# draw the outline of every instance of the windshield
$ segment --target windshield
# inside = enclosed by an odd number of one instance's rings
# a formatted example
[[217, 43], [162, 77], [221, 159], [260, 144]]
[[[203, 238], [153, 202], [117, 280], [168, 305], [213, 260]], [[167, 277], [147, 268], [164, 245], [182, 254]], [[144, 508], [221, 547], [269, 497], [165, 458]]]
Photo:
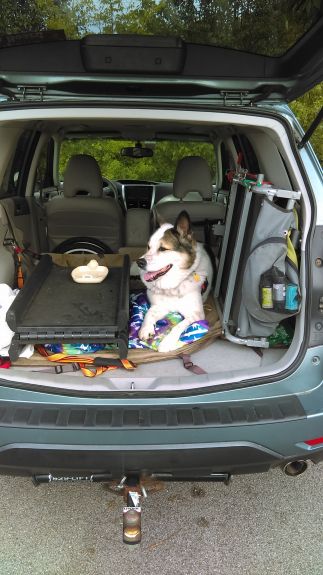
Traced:
[[43, 2], [36, 0], [30, 0], [26, 2], [5, 2], [1, 8], [0, 27], [0, 34], [11, 34], [29, 31], [33, 32], [49, 29], [64, 29], [68, 38], [80, 38], [91, 33], [123, 33], [177, 36], [187, 41], [233, 48], [250, 52], [276, 56], [282, 54], [296, 42], [317, 20], [322, 10], [320, 0], [272, 0], [268, 3], [261, 0], [98, 0], [50, 0]]
[[121, 150], [126, 147], [135, 145], [134, 141], [98, 139], [89, 139], [65, 140], [61, 143], [60, 152], [59, 169], [60, 179], [63, 180], [67, 163], [70, 157], [76, 154], [89, 154], [97, 160], [103, 177], [114, 180], [140, 180], [160, 182], [173, 182], [175, 171], [178, 162], [182, 157], [196, 155], [201, 156], [208, 162], [214, 181], [216, 171], [214, 146], [210, 143], [182, 141], [172, 141], [142, 142], [143, 146], [153, 150], [153, 157], [133, 158], [121, 155]]

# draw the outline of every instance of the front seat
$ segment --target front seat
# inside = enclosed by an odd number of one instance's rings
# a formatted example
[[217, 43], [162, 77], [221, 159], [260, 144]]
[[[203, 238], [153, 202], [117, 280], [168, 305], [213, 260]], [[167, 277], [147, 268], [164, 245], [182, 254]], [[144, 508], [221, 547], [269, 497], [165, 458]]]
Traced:
[[49, 249], [53, 250], [63, 242], [72, 238], [92, 238], [104, 243], [112, 251], [117, 251], [124, 241], [124, 217], [120, 206], [114, 198], [103, 198], [103, 185], [101, 172], [98, 163], [92, 156], [80, 154], [71, 157], [65, 171], [63, 195], [56, 197], [46, 204]]
[[201, 240], [205, 239], [206, 229], [212, 224], [224, 221], [226, 210], [224, 203], [216, 202], [212, 200], [213, 193], [212, 182], [212, 178], [209, 166], [205, 159], [199, 156], [186, 156], [178, 162], [175, 174], [173, 186], [173, 195], [164, 196], [155, 206], [154, 211], [155, 221], [160, 223], [167, 222], [174, 224], [178, 215], [182, 210], [186, 210], [190, 217], [197, 239]]

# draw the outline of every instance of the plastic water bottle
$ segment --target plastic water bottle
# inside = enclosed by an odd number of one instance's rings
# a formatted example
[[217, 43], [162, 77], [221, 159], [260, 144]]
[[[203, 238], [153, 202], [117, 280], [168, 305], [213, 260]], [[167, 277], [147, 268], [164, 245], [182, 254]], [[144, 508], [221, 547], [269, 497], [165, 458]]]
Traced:
[[273, 267], [272, 271], [273, 289], [273, 306], [275, 311], [284, 311], [285, 308], [286, 290], [285, 274], [277, 268]]

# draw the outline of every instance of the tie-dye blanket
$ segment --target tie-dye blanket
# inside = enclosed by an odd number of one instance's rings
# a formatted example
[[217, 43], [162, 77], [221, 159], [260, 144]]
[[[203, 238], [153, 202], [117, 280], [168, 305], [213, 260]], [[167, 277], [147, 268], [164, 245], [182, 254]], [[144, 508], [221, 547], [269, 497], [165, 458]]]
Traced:
[[[147, 348], [157, 350], [161, 341], [170, 331], [178, 323], [183, 320], [183, 316], [179, 313], [175, 312], [170, 313], [164, 318], [156, 323], [154, 336], [148, 340], [140, 340], [138, 334], [145, 315], [149, 308], [149, 302], [144, 291], [139, 293], [130, 295], [130, 310], [129, 333], [129, 341], [128, 345], [129, 349], [142, 348]], [[177, 348], [183, 347], [185, 345], [203, 337], [208, 331], [208, 322], [205, 320], [201, 320], [190, 325], [181, 335]]]

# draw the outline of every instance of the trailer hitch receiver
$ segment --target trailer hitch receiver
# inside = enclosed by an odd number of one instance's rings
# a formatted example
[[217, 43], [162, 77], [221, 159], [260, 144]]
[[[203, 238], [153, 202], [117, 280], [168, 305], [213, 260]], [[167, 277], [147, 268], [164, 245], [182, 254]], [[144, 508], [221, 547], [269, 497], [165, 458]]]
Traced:
[[147, 497], [147, 494], [144, 488], [141, 484], [139, 475], [130, 475], [122, 478], [118, 488], [123, 491], [123, 493], [125, 504], [123, 508], [123, 542], [129, 544], [138, 544], [141, 540], [141, 509], [140, 500], [142, 496]]

